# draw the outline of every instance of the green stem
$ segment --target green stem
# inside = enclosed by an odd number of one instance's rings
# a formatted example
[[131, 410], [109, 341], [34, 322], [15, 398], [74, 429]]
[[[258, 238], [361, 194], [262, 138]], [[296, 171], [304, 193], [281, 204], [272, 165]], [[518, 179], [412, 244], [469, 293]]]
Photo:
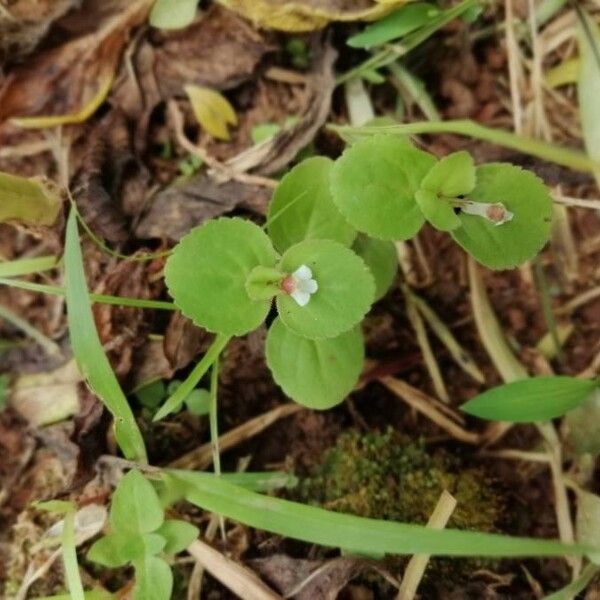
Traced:
[[75, 514], [72, 509], [65, 514], [62, 537], [62, 553], [66, 579], [71, 600], [84, 600], [85, 596], [83, 587], [79, 571], [77, 559], [74, 522], [75, 520]]
[[211, 372], [210, 393], [210, 400], [209, 419], [210, 433], [213, 457], [213, 468], [216, 475], [221, 476], [221, 470], [218, 423], [218, 384], [219, 362], [218, 357], [214, 361]]
[[212, 344], [208, 349], [202, 359], [196, 365], [189, 375], [156, 413], [153, 420], [158, 421], [162, 419], [179, 408], [187, 397], [197, 385], [201, 379], [218, 358], [220, 354], [231, 338], [231, 336], [218, 334]]
[[451, 133], [484, 140], [522, 153], [527, 154], [581, 171], [588, 171], [594, 173], [600, 173], [600, 163], [590, 158], [584, 153], [578, 151], [567, 149], [506, 131], [486, 127], [470, 120], [441, 121], [419, 122], [386, 126], [357, 127], [328, 125], [331, 130], [340, 133], [368, 136], [381, 133], [408, 135]]
[[552, 308], [547, 279], [544, 272], [543, 266], [539, 260], [535, 260], [534, 265], [534, 271], [536, 283], [539, 291], [544, 319], [548, 330], [551, 336], [556, 351], [556, 355], [560, 363], [564, 365], [566, 358], [561, 343], [555, 319]]
[[[149, 300], [98, 294], [92, 293], [88, 295], [93, 302], [112, 305], [161, 310], [175, 311], [178, 308], [172, 303], [164, 301]], [[65, 288], [36, 283], [15, 279], [0, 277], [0, 285], [4, 285], [30, 291], [38, 292], [50, 295], [55, 295], [65, 297], [66, 293]]]

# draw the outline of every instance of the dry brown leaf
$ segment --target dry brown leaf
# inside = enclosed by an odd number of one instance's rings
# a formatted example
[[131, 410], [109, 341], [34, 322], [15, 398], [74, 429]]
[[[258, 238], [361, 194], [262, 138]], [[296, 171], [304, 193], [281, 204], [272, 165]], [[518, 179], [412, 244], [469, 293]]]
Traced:
[[263, 188], [234, 181], [218, 184], [205, 174], [200, 174], [184, 183], [174, 185], [156, 194], [150, 202], [148, 210], [137, 225], [135, 233], [138, 238], [166, 238], [177, 241], [193, 227], [209, 219], [228, 213], [238, 204], [256, 207], [265, 207], [268, 200], [268, 192]]
[[151, 5], [151, 0], [115, 0], [109, 4], [113, 11], [96, 25], [96, 30], [76, 38], [58, 47], [39, 54], [23, 66], [9, 73], [6, 83], [0, 91], [0, 122], [16, 117], [75, 115], [97, 98], [99, 91], [113, 80], [121, 54], [130, 30], [144, 20]]
[[292, 32], [311, 31], [323, 28], [331, 21], [375, 20], [384, 16], [400, 5], [404, 4], [407, 0], [246, 0], [220, 0], [223, 4], [245, 16], [258, 26]]
[[19, 0], [10, 3], [10, 7], [0, 7], [0, 65], [7, 60], [13, 61], [21, 58], [33, 50], [45, 35], [53, 22], [72, 8], [78, 5], [80, 0]]
[[131, 77], [131, 69], [123, 67], [113, 95], [115, 102], [131, 118], [139, 119], [141, 115], [148, 115], [157, 103], [175, 96], [184, 96], [184, 85], [195, 84], [220, 90], [229, 89], [242, 83], [251, 77], [262, 58], [271, 48], [264, 36], [253, 29], [250, 25], [233, 13], [218, 6], [211, 6], [201, 18], [183, 30], [156, 32], [151, 39], [141, 43], [132, 58], [132, 65], [135, 78]]

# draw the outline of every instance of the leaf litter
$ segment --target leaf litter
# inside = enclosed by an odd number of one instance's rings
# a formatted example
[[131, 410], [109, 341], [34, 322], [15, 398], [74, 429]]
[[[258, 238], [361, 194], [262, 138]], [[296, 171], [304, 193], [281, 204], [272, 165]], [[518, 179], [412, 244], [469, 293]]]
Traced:
[[[98, 293], [153, 299], [165, 298], [161, 276], [165, 259], [140, 260], [169, 247], [196, 225], [224, 213], [264, 219], [271, 184], [304, 151], [337, 156], [342, 148], [322, 126], [328, 121], [345, 123], [347, 109], [335, 90], [335, 77], [366, 56], [345, 46], [345, 39], [362, 28], [337, 21], [373, 18], [395, 8], [398, 3], [363, 0], [316, 0], [308, 2], [203, 2], [193, 22], [185, 28], [166, 31], [146, 26], [151, 1], [39, 2], [20, 0], [0, 6], [0, 168], [14, 175], [48, 177], [68, 185], [84, 221], [110, 248], [137, 259], [128, 261], [109, 255], [84, 235], [84, 258], [89, 288]], [[501, 525], [513, 534], [558, 537], [551, 475], [531, 463], [481, 458], [438, 425], [457, 421], [443, 404], [428, 412], [407, 410], [404, 400], [375, 380], [391, 375], [429, 399], [436, 395], [408, 317], [402, 292], [396, 287], [367, 320], [369, 369], [374, 373], [346, 405], [325, 414], [299, 410], [234, 437], [223, 457], [231, 471], [244, 456], [252, 456], [252, 470], [287, 468], [309, 477], [343, 430], [382, 431], [390, 424], [415, 439], [420, 437], [456, 452], [461, 468], [481, 467], [510, 492], [502, 495], [515, 515], [515, 523]], [[51, 364], [13, 328], [2, 321], [0, 355], [0, 370], [11, 373], [14, 406], [1, 413], [0, 512], [10, 557], [0, 575], [6, 590], [16, 590], [32, 559], [28, 548], [45, 534], [28, 505], [29, 499], [67, 495], [83, 503], [95, 497], [105, 503], [111, 488], [95, 476], [94, 467], [101, 453], [114, 452], [114, 442], [100, 403], [72, 374], [70, 356], [63, 365]], [[421, 78], [442, 118], [472, 118], [490, 127], [512, 127], [506, 50], [496, 37], [455, 21], [435, 38], [419, 47], [402, 66]], [[462, 253], [443, 234], [428, 227], [403, 249], [408, 263], [429, 265], [430, 284], [415, 291], [451, 335], [452, 343], [430, 339], [452, 408], [483, 390], [455, 355], [463, 348], [488, 387], [499, 382], [497, 358], [488, 358], [474, 322], [483, 317], [468, 304], [469, 272]], [[191, 362], [208, 348], [209, 335], [182, 318], [134, 308], [94, 305], [94, 315], [100, 338], [125, 391], [153, 378], [164, 382], [184, 376]], [[229, 540], [219, 549], [232, 551], [281, 592], [309, 598], [377, 597], [368, 560], [343, 558], [244, 527], [245, 546], [234, 548], [234, 529], [228, 524]], [[221, 359], [219, 415], [223, 432], [233, 431], [283, 405], [284, 397], [271, 381], [263, 358], [265, 329], [233, 342]], [[477, 275], [476, 285], [490, 297], [485, 312], [495, 314], [506, 343], [502, 354], [513, 353], [533, 371], [544, 366], [534, 349], [547, 333], [536, 293], [525, 271]], [[551, 281], [555, 309], [586, 292], [597, 279], [600, 227], [596, 215], [585, 208], [567, 207], [568, 225], [576, 242], [577, 271], [566, 278], [550, 249], [541, 256]], [[420, 140], [425, 148], [440, 156], [468, 147], [479, 162], [506, 159], [535, 170], [562, 193], [577, 198], [598, 197], [593, 179], [472, 141], [442, 134]], [[149, 441], [153, 464], [167, 464], [208, 442], [203, 420], [181, 413], [165, 424], [150, 427], [148, 414], [132, 401]], [[562, 343], [567, 358], [564, 373], [598, 372], [599, 303], [597, 296], [575, 309], [571, 318], [573, 330]], [[2, 287], [0, 300], [67, 350], [62, 301]], [[196, 121], [184, 91], [189, 84], [220, 92], [239, 119], [229, 142], [211, 139]], [[54, 231], [0, 225], [0, 260], [63, 252], [56, 240], [64, 225], [59, 218]], [[542, 99], [555, 141], [569, 146], [582, 145], [572, 88], [562, 86]], [[590, 451], [591, 422], [598, 419], [596, 400], [565, 419], [562, 435], [567, 458]], [[408, 88], [366, 84], [377, 114], [395, 115], [399, 105], [412, 120], [421, 120], [420, 104]], [[74, 423], [40, 427], [45, 402], [30, 378], [32, 370], [50, 396], [63, 384], [71, 413], [80, 408]], [[437, 581], [426, 574], [421, 591], [433, 598], [488, 593], [493, 587], [471, 576], [456, 583], [445, 572]], [[545, 65], [571, 60], [577, 46], [574, 35], [554, 39], [552, 23], [543, 31]], [[527, 560], [527, 569], [547, 592], [569, 582], [566, 567]], [[528, 429], [512, 428], [498, 444], [504, 449], [523, 453], [535, 447], [536, 437]], [[182, 145], [165, 105], [175, 102], [183, 117], [183, 135], [213, 163], [191, 163], [189, 146]], [[534, 597], [519, 565], [506, 562], [489, 568], [513, 574], [507, 594]], [[34, 587], [38, 595], [63, 590], [60, 568]], [[261, 144], [252, 143], [252, 129], [266, 123], [277, 123], [281, 129]], [[533, 78], [523, 79], [524, 114], [534, 114]], [[306, 50], [304, 67], [297, 65], [285, 45], [300, 40]], [[32, 282], [61, 285], [59, 271], [24, 276]], [[204, 584], [215, 598], [229, 597], [220, 584], [207, 575]], [[499, 4], [488, 7], [485, 18], [496, 27], [504, 17]], [[460, 433], [473, 441], [482, 436], [470, 419]], [[578, 526], [593, 512], [579, 507]], [[209, 446], [203, 446], [204, 466], [212, 459]], [[580, 95], [596, 84], [580, 80]], [[188, 160], [194, 172], [186, 174], [178, 166]], [[190, 571], [183, 565], [179, 573], [185, 581]], [[571, 8], [564, 12], [575, 23]]]

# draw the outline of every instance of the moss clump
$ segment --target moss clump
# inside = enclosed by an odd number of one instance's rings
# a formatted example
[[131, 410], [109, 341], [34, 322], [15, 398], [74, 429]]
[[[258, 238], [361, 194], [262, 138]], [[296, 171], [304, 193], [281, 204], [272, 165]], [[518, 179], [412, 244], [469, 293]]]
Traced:
[[503, 511], [503, 502], [492, 481], [480, 467], [462, 467], [458, 460], [444, 452], [428, 453], [422, 441], [411, 441], [389, 428], [385, 433], [371, 433], [363, 435], [353, 431], [342, 434], [334, 447], [327, 453], [321, 466], [300, 482], [297, 492], [299, 500], [334, 510], [366, 517], [422, 524], [426, 524], [444, 488], [457, 499], [457, 506], [450, 520], [449, 527], [491, 532], [497, 530]]

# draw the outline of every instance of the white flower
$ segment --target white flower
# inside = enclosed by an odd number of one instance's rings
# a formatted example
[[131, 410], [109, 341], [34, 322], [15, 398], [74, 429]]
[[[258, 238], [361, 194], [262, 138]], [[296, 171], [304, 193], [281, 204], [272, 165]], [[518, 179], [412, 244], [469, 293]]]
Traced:
[[290, 295], [296, 302], [300, 306], [305, 306], [309, 301], [311, 295], [317, 292], [318, 288], [318, 284], [312, 277], [312, 271], [307, 265], [301, 265], [294, 273], [288, 276], [282, 281], [281, 286], [284, 292]]
[[480, 216], [493, 223], [497, 226], [501, 225], [512, 220], [514, 216], [513, 212], [508, 211], [502, 203], [485, 203], [469, 201], [465, 201], [460, 204], [461, 211], [466, 214]]

